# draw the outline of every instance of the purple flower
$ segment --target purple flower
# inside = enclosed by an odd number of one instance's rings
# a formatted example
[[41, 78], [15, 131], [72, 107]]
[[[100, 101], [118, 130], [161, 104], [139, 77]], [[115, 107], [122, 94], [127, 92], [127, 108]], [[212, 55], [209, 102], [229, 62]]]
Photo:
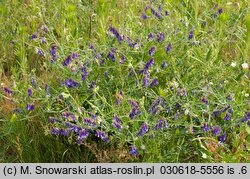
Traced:
[[96, 120], [97, 119], [97, 115], [90, 112], [89, 115], [92, 119]]
[[169, 16], [169, 12], [167, 11], [165, 11], [165, 16]]
[[26, 107], [27, 110], [30, 111], [34, 110], [35, 106], [32, 104], [27, 104]]
[[153, 102], [150, 107], [149, 110], [149, 112], [152, 112], [156, 107], [157, 106], [159, 105], [162, 100], [162, 98], [161, 97], [157, 97]]
[[187, 96], [185, 89], [184, 89], [180, 87], [180, 88], [177, 89], [177, 95], [180, 96], [185, 96], [183, 97]]
[[116, 51], [113, 47], [109, 52], [107, 56], [107, 58], [112, 59], [112, 62], [115, 62], [115, 53]]
[[69, 112], [63, 112], [62, 115], [63, 118], [68, 119], [71, 121], [76, 121], [76, 119], [75, 115]]
[[146, 14], [144, 13], [142, 13], [141, 17], [144, 21], [145, 20], [148, 18]]
[[102, 58], [102, 54], [100, 53], [99, 52], [96, 56], [97, 59], [101, 59]]
[[224, 120], [228, 121], [231, 120], [231, 116], [227, 113], [224, 118]]
[[154, 39], [154, 35], [151, 33], [149, 33], [148, 36], [148, 40], [150, 41]]
[[134, 156], [140, 155], [139, 154], [137, 148], [135, 146], [131, 146], [130, 150], [130, 154]]
[[89, 133], [88, 130], [84, 129], [81, 129], [78, 133], [78, 135], [77, 144], [81, 144], [84, 139], [88, 137]]
[[131, 100], [127, 101], [129, 102], [132, 108], [137, 108], [135, 109], [139, 108], [138, 103], [135, 101]]
[[53, 127], [50, 131], [51, 135], [58, 135], [60, 130], [57, 128]]
[[158, 12], [161, 12], [162, 10], [162, 6], [160, 4], [158, 7]]
[[161, 65], [161, 66], [163, 70], [166, 66], [167, 68], [167, 62], [165, 60]]
[[67, 66], [71, 63], [72, 59], [70, 54], [68, 57], [67, 55], [67, 57], [63, 63], [63, 66]]
[[131, 69], [128, 75], [130, 78], [133, 78], [134, 73], [133, 69]]
[[247, 123], [247, 124], [250, 128], [250, 119]]
[[156, 48], [157, 47], [153, 46], [149, 49], [149, 52], [148, 52], [150, 56], [153, 56], [155, 52]]
[[75, 52], [72, 53], [72, 58], [75, 59], [75, 58], [79, 58], [79, 54]]
[[90, 43], [89, 45], [89, 49], [93, 50], [94, 49], [94, 45]]
[[37, 54], [41, 56], [42, 57], [44, 57], [45, 56], [42, 50], [41, 49], [37, 49]]
[[157, 34], [157, 40], [159, 43], [163, 41], [164, 41], [165, 38], [164, 33], [160, 32], [161, 33]]
[[83, 130], [79, 127], [75, 125], [71, 125], [71, 124], [67, 122], [66, 124], [66, 128], [67, 126], [69, 130], [76, 133], [79, 133], [79, 131]]
[[151, 83], [150, 86], [150, 87], [154, 87], [154, 86], [158, 85], [158, 79], [156, 78], [154, 78]]
[[70, 78], [63, 83], [67, 88], [69, 88], [78, 87], [78, 83], [72, 79]]
[[120, 60], [120, 64], [125, 64], [123, 63], [127, 60], [126, 59], [124, 55], [122, 55]]
[[36, 39], [37, 38], [37, 34], [32, 34], [31, 39]]
[[90, 126], [96, 127], [97, 125], [95, 121], [95, 120], [89, 118], [85, 118], [84, 117], [83, 122]]
[[219, 126], [215, 126], [214, 128], [213, 126], [213, 135], [215, 135], [215, 136], [219, 134], [221, 132], [221, 128]]
[[99, 130], [96, 130], [96, 135], [95, 133], [96, 137], [100, 138], [106, 143], [110, 142], [109, 141], [109, 140], [105, 133]]
[[228, 101], [232, 101], [233, 99], [232, 95], [229, 94], [226, 98]]
[[2, 88], [5, 90], [3, 91], [10, 95], [14, 94], [12, 93], [14, 92], [10, 89], [6, 87]]
[[208, 103], [208, 99], [206, 97], [202, 97], [201, 99], [201, 103], [202, 101], [207, 107]]
[[104, 75], [107, 80], [108, 78], [108, 71], [105, 71]]
[[149, 130], [149, 128], [147, 124], [145, 123], [144, 122], [141, 126], [141, 128], [139, 130], [138, 134], [136, 135], [141, 136], [142, 136], [146, 134]]
[[189, 37], [188, 38], [189, 40], [193, 38], [194, 34], [194, 31], [193, 30], [189, 32]]
[[41, 37], [41, 42], [45, 44], [47, 43], [45, 38], [43, 37]]
[[180, 110], [182, 109], [182, 106], [177, 102], [175, 105], [176, 110], [177, 109]]
[[221, 115], [221, 111], [219, 110], [214, 110], [212, 116], [215, 117], [219, 118]]
[[57, 123], [55, 122], [59, 122], [59, 120], [58, 119], [53, 117], [49, 117], [48, 122], [52, 124]]
[[153, 117], [154, 116], [162, 109], [160, 108], [162, 107], [158, 106], [155, 108], [154, 109], [152, 112]]
[[150, 78], [149, 73], [144, 73], [143, 82], [143, 86], [148, 87]]
[[136, 108], [132, 108], [132, 110], [130, 114], [129, 113], [129, 117], [132, 119], [136, 119], [135, 118], [138, 112]]
[[246, 114], [247, 115], [243, 117], [241, 121], [244, 122], [248, 121], [249, 119], [250, 121], [250, 112], [249, 112]]
[[220, 14], [224, 11], [223, 10], [221, 7], [218, 11], [218, 14]]
[[49, 32], [49, 30], [46, 25], [42, 25], [41, 29], [47, 33]]
[[154, 65], [154, 59], [153, 58], [149, 60], [145, 65], [144, 70], [147, 71], [150, 67]]
[[113, 119], [113, 121], [112, 125], [119, 131], [123, 130], [122, 129], [122, 126], [120, 125], [121, 121], [119, 119], [117, 115], [115, 115]]
[[159, 19], [163, 18], [162, 17], [161, 15], [152, 8], [151, 9], [151, 13], [157, 17]]
[[70, 136], [69, 135], [69, 131], [66, 129], [60, 129], [59, 131], [59, 135], [66, 137]]
[[50, 55], [51, 53], [52, 58], [51, 62], [54, 63], [54, 61], [58, 60], [57, 59], [57, 54], [56, 49], [57, 51], [57, 46], [54, 44], [53, 44], [50, 50]]
[[123, 99], [123, 92], [121, 91], [117, 94], [116, 95], [116, 106], [118, 106], [121, 102]]
[[45, 88], [46, 96], [50, 96], [50, 91], [49, 93], [50, 87], [47, 83], [45, 86]]
[[139, 112], [139, 107], [137, 103], [137, 102], [130, 100], [129, 101], [130, 104], [132, 108], [131, 114], [130, 112], [129, 116], [131, 119], [135, 119], [136, 115], [139, 114], [140, 110]]
[[57, 47], [54, 43], [51, 48], [50, 53], [52, 56], [56, 56], [56, 55], [57, 51], [56, 53]]
[[166, 48], [166, 53], [169, 53], [172, 49], [171, 43], [169, 43]]
[[84, 65], [81, 69], [82, 80], [86, 82], [86, 78], [88, 77], [88, 74], [87, 69]]
[[208, 124], [206, 123], [204, 123], [203, 127], [202, 127], [204, 132], [209, 132], [210, 130], [210, 128]]
[[35, 88], [36, 86], [36, 82], [34, 78], [31, 78], [30, 82], [33, 87]]
[[96, 83], [97, 82], [93, 81], [90, 83], [89, 90], [93, 90], [96, 85]]
[[30, 87], [28, 90], [28, 96], [29, 98], [32, 94], [32, 89]]
[[163, 119], [159, 119], [157, 124], [153, 127], [153, 130], [157, 130], [161, 129], [162, 130], [168, 127], [168, 123], [164, 120]]
[[114, 27], [110, 26], [109, 30], [114, 34], [119, 42], [120, 44], [123, 39], [121, 35], [119, 33]]
[[226, 133], [223, 134], [219, 136], [218, 137], [218, 141], [222, 143], [225, 143], [226, 139]]

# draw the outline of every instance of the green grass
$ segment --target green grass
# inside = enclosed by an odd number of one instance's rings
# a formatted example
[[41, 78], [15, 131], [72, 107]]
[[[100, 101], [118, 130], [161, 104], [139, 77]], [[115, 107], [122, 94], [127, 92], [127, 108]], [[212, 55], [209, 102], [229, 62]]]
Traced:
[[[0, 76], [2, 84], [0, 94], [0, 162], [250, 162], [250, 130], [248, 125], [239, 121], [250, 112], [250, 74], [249, 69], [243, 69], [241, 65], [246, 62], [250, 65], [249, 57], [250, 53], [250, 3], [246, 0], [239, 1], [233, 0], [228, 1], [220, 0], [216, 1], [174, 0], [155, 0], [151, 5], [157, 11], [158, 5], [162, 6], [163, 15], [166, 9], [170, 14], [159, 20], [154, 16], [150, 10], [145, 10], [146, 6], [150, 5], [150, 1], [140, 0], [82, 0], [31, 1], [5, 0], [0, 2]], [[64, 127], [63, 124], [48, 124], [48, 117], [56, 117], [65, 122], [61, 114], [69, 111], [77, 117], [76, 124], [83, 127], [82, 118], [89, 117], [89, 112], [97, 114], [98, 118], [102, 120], [102, 126], [99, 122], [97, 127], [110, 136], [110, 142], [106, 144], [92, 133], [81, 145], [76, 145], [76, 135], [72, 134], [67, 138], [60, 136], [52, 136], [49, 131], [54, 127]], [[152, 88], [142, 87], [143, 74], [136, 73], [144, 67], [146, 62], [151, 58], [148, 54], [148, 49], [153, 46], [157, 47], [153, 57], [156, 62], [149, 69], [151, 81], [156, 76], [160, 84]], [[211, 133], [203, 133], [202, 126], [206, 121], [211, 126], [220, 125], [223, 131], [227, 133], [225, 144], [218, 143], [218, 138]], [[138, 37], [142, 46], [138, 49], [130, 47], [125, 38], [120, 44], [114, 36], [110, 35], [109, 29], [111, 25], [117, 29], [119, 33], [131, 38], [134, 43]], [[156, 116], [147, 111], [158, 96], [167, 101], [166, 105], [157, 106], [162, 109]], [[135, 120], [131, 120], [128, 115], [131, 111], [130, 99], [137, 101], [141, 112]], [[228, 111], [223, 111], [219, 117], [213, 117], [213, 112], [224, 108], [229, 105], [232, 110], [231, 121], [225, 121], [224, 118]], [[81, 57], [71, 63], [70, 67], [66, 67], [61, 64], [71, 52], [77, 52]], [[164, 118], [169, 125], [167, 129], [156, 132], [151, 130], [160, 118]], [[159, 44], [156, 40], [148, 41], [147, 37], [150, 32], [156, 35], [160, 32], [164, 32], [165, 40]], [[112, 125], [113, 115], [117, 114], [122, 122], [123, 128], [122, 132], [118, 132]], [[78, 88], [68, 89], [60, 83], [71, 78], [79, 83]], [[137, 136], [138, 131], [144, 121], [150, 126], [150, 131], [142, 137]], [[81, 80], [80, 65], [86, 64], [89, 75], [85, 83]], [[57, 46], [58, 59], [52, 65], [50, 51], [52, 44]], [[105, 59], [111, 48], [116, 48], [116, 62]], [[117, 107], [115, 96], [119, 94], [120, 89], [124, 94], [122, 103]], [[138, 148], [139, 156], [130, 156], [129, 151], [132, 144]], [[35, 110], [29, 112], [25, 109], [27, 104], [35, 104]], [[3, 87], [11, 88], [14, 94], [10, 96], [4, 92]], [[89, 86], [93, 80], [97, 84], [93, 91], [89, 90]], [[209, 100], [209, 106], [204, 105], [201, 101], [202, 96]], [[31, 97], [27, 97], [27, 88], [32, 88], [33, 93]], [[46, 95], [45, 85], [50, 85], [50, 96]], [[104, 64], [96, 57], [98, 53], [102, 53]], [[172, 50], [166, 54], [166, 47], [171, 42]], [[119, 64], [119, 60], [123, 56], [127, 57], [124, 64]], [[187, 97], [178, 95], [183, 88], [187, 94]], [[39, 48], [46, 55], [42, 57], [36, 53]], [[141, 18], [143, 12], [149, 17], [146, 21]], [[188, 40], [189, 32], [194, 31], [194, 37]], [[168, 66], [162, 70], [161, 65], [165, 60]], [[35, 86], [30, 82], [33, 77], [37, 81]], [[128, 76], [131, 70], [135, 73], [133, 78]], [[234, 96], [232, 101], [227, 100], [228, 95]], [[46, 38], [46, 43], [41, 43], [41, 37]], [[31, 39], [32, 34], [37, 34], [38, 38]], [[181, 109], [175, 108], [177, 102], [181, 105]], [[231, 66], [231, 62], [236, 62], [236, 67]], [[108, 70], [109, 78], [103, 75]], [[170, 112], [166, 113], [166, 107], [170, 107]], [[89, 48], [90, 44], [94, 45], [94, 50]], [[220, 7], [224, 12], [218, 14]], [[49, 31], [44, 32], [45, 25]], [[64, 94], [64, 100], [59, 96]], [[14, 110], [19, 109], [19, 114]]]

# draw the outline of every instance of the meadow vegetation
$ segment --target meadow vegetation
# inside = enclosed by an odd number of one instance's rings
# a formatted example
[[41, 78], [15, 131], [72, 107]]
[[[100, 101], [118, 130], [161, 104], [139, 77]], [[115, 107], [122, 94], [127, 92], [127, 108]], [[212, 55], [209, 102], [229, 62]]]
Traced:
[[0, 4], [0, 124], [0, 162], [250, 162], [250, 157], [250, 0], [222, 0], [200, 1], [192, 0], [52, 0], [2, 0]]

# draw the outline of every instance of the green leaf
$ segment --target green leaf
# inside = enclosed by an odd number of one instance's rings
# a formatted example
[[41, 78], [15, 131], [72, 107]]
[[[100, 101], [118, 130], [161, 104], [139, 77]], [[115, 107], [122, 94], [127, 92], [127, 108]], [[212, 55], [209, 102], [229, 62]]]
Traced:
[[250, 136], [250, 128], [247, 124], [246, 127], [246, 131]]
[[14, 123], [14, 121], [15, 123], [17, 118], [15, 112], [12, 116], [10, 121]]

